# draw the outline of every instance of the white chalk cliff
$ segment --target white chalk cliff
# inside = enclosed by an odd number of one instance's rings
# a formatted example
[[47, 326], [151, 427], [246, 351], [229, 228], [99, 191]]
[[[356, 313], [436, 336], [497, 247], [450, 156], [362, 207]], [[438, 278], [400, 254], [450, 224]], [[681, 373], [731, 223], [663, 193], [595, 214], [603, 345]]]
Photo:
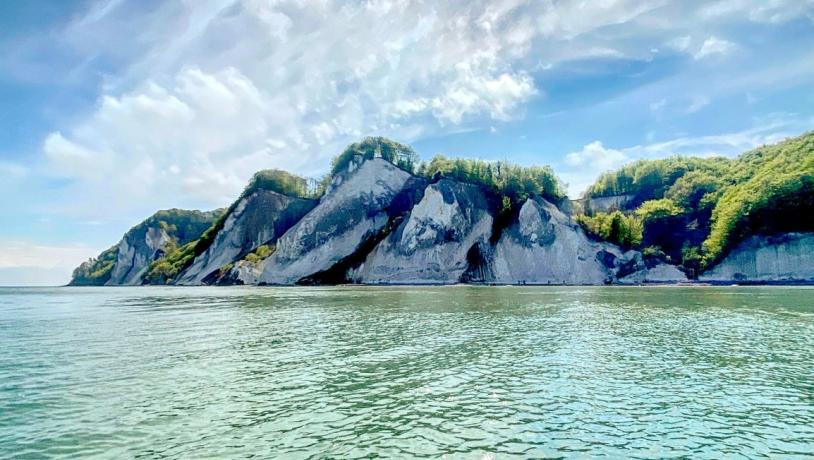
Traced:
[[763, 236], [754, 236], [737, 245], [722, 261], [699, 277], [700, 281], [715, 282], [814, 282], [814, 233], [789, 233], [782, 235], [769, 237]]
[[[594, 285], [613, 284], [672, 283], [688, 281], [684, 273], [675, 266], [655, 260], [645, 261], [641, 253], [589, 238], [572, 217], [566, 203], [559, 206], [539, 196], [530, 197], [513, 209], [504, 207], [500, 197], [480, 186], [447, 179], [428, 180], [414, 176], [382, 158], [365, 159], [358, 154], [333, 178], [319, 201], [293, 197], [261, 188], [240, 199], [218, 225], [219, 230], [176, 279], [175, 284], [267, 284], [276, 285], [353, 283], [376, 284], [442, 284], [465, 283]], [[814, 282], [814, 233], [795, 233], [768, 237], [752, 237], [734, 248], [723, 260], [700, 276], [701, 281], [726, 283], [737, 282]], [[163, 249], [200, 237], [204, 223], [214, 222], [220, 214], [197, 213], [193, 224], [179, 229], [153, 217], [128, 232], [116, 248], [116, 259], [107, 285], [140, 285], [150, 264], [163, 254]], [[246, 257], [262, 245], [268, 246], [261, 256]]]

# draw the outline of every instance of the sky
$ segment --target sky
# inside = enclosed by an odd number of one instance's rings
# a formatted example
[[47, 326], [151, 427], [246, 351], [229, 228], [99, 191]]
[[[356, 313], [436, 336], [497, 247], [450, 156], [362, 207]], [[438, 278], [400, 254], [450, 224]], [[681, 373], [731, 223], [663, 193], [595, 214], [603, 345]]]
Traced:
[[814, 129], [814, 0], [640, 0], [425, 1], [124, 0], [74, 1], [31, 0], [0, 4], [0, 285], [65, 284], [74, 266], [116, 243], [124, 232], [160, 208], [211, 209], [230, 205], [256, 170], [277, 167], [314, 178], [327, 172], [331, 159], [347, 145], [372, 134], [410, 144], [424, 160], [437, 154], [552, 166], [575, 198], [601, 173], [640, 158], [655, 159], [675, 155], [732, 155]]

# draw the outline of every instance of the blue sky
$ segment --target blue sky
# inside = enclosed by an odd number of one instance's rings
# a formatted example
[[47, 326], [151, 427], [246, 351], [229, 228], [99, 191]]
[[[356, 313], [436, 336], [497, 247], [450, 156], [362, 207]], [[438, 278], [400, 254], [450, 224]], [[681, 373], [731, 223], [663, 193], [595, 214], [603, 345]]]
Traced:
[[73, 266], [115, 243], [126, 230], [158, 209], [171, 207], [209, 209], [230, 204], [255, 170], [276, 167], [318, 177], [342, 147], [367, 135], [383, 135], [411, 144], [424, 159], [439, 154], [552, 165], [575, 197], [601, 172], [640, 158], [660, 158], [676, 154], [727, 156], [814, 129], [814, 0], [625, 1], [493, 1], [441, 2], [373, 1], [367, 2], [236, 0], [158, 1], [111, 0], [61, 1], [0, 2], [0, 202], [4, 217], [0, 231], [0, 284], [57, 284], [66, 282]]

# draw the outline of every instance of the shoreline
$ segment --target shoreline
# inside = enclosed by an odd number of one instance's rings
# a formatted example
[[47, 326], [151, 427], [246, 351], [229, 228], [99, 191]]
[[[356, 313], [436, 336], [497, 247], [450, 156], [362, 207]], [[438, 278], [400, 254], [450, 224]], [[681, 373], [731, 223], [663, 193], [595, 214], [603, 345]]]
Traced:
[[36, 287], [47, 288], [120, 288], [124, 287], [137, 288], [162, 287], [177, 288], [190, 288], [211, 287], [218, 288], [241, 287], [299, 288], [340, 287], [688, 287], [692, 288], [705, 287], [740, 287], [773, 286], [785, 287], [800, 286], [814, 286], [814, 279], [805, 281], [769, 281], [737, 282], [716, 281], [694, 282], [662, 282], [591, 284], [524, 283], [505, 284], [501, 283], [352, 283], [330, 284], [265, 284], [191, 285], [121, 285], [106, 286], [90, 285], [33, 286], [1, 286], [7, 288], [32, 288]]

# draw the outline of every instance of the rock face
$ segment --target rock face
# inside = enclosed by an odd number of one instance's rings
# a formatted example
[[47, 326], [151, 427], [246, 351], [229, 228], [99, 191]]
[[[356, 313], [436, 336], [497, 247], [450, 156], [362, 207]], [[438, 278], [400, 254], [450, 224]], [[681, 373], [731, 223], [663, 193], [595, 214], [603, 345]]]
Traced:
[[222, 267], [233, 262], [263, 244], [272, 244], [307, 213], [316, 206], [317, 201], [287, 196], [273, 191], [260, 189], [241, 199], [225, 219], [223, 226], [208, 249], [196, 257], [192, 265], [181, 274], [176, 284], [185, 285], [196, 285], [207, 283], [208, 277]]
[[775, 282], [814, 282], [814, 233], [790, 233], [773, 237], [757, 236], [751, 237], [734, 248], [725, 259], [699, 277], [700, 281], [729, 283], [740, 282], [768, 283]]
[[173, 240], [165, 229], [155, 226], [149, 226], [142, 232], [130, 232], [119, 242], [117, 260], [111, 272], [110, 279], [104, 284], [109, 285], [140, 285], [142, 276], [152, 262], [159, 256], [163, 247]]
[[367, 160], [358, 157], [353, 160], [345, 171], [336, 176], [318, 205], [278, 240], [276, 251], [262, 264], [261, 273], [256, 282], [268, 284], [321, 283], [343, 282], [346, 270], [341, 268], [355, 257], [363, 257], [368, 248], [388, 225], [392, 218], [410, 209], [425, 185], [424, 181], [416, 178], [385, 160], [378, 158]]
[[352, 271], [349, 277], [353, 281], [363, 283], [397, 283], [404, 284], [427, 283], [456, 283], [461, 281], [469, 265], [468, 254], [488, 245], [494, 220], [483, 192], [476, 186], [443, 179], [427, 187], [421, 200], [410, 212], [408, 217], [369, 254], [362, 265]]
[[164, 254], [165, 247], [169, 244], [175, 244], [182, 245], [197, 238], [218, 218], [223, 214], [222, 210], [207, 212], [172, 209], [158, 212], [127, 232], [119, 243], [116, 249], [116, 259], [110, 272], [109, 278], [105, 280], [104, 285], [141, 285], [142, 277], [152, 262]]
[[688, 281], [686, 275], [674, 265], [664, 263], [660, 263], [654, 266], [643, 268], [631, 274], [619, 279], [619, 284], [643, 284], [652, 283], [663, 284], [684, 282]]
[[521, 208], [517, 221], [503, 232], [495, 248], [493, 268], [494, 276], [493, 281], [502, 284], [602, 284], [615, 281], [617, 275], [633, 258], [635, 251], [624, 253], [614, 245], [589, 240], [582, 229], [554, 205], [538, 196], [527, 200]]

